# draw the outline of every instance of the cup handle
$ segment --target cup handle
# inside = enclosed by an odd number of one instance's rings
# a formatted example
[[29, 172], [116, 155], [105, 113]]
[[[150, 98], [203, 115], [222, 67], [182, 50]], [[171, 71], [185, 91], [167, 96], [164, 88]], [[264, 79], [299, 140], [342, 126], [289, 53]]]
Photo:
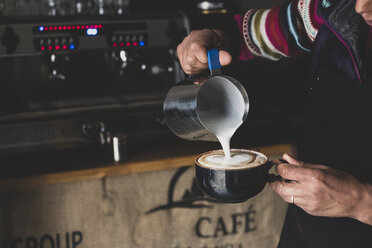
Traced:
[[219, 59], [219, 53], [218, 49], [212, 48], [214, 49], [209, 49], [207, 50], [208, 64], [211, 76], [218, 75], [222, 74], [221, 73], [221, 67]]
[[[267, 182], [283, 181], [284, 182], [288, 183], [295, 182], [292, 180], [285, 179], [279, 175], [272, 174], [268, 173], [267, 176]], [[279, 159], [274, 161], [269, 161], [269, 165], [268, 170], [272, 168], [274, 165], [278, 165], [282, 163], [289, 163], [285, 160], [283, 159]]]

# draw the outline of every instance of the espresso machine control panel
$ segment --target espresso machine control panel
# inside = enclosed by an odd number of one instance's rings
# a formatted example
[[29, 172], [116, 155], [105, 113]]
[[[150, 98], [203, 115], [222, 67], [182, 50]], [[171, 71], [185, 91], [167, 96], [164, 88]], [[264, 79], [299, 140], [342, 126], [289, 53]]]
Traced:
[[60, 21], [62, 22], [55, 21], [39, 20], [29, 21], [22, 23], [10, 23], [2, 22], [0, 25], [0, 57], [16, 55], [22, 56], [27, 55], [32, 55], [51, 52], [64, 53], [102, 49], [141, 49], [146, 47], [153, 48], [160, 47], [166, 45], [171, 46], [177, 35], [180, 35], [179, 31], [173, 32], [185, 26], [185, 21], [180, 15], [179, 18], [162, 16], [160, 17], [147, 17], [139, 18], [125, 17], [109, 19], [108, 17], [95, 19], [94, 21], [84, 20]]

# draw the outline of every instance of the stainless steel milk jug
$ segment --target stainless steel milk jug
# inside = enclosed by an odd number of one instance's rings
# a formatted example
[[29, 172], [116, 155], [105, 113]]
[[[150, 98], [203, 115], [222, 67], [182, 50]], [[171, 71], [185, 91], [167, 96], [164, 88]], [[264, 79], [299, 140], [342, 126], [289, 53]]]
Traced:
[[183, 139], [189, 140], [208, 141], [218, 141], [214, 130], [217, 124], [221, 128], [228, 128], [229, 123], [236, 120], [242, 122], [246, 119], [249, 109], [249, 102], [247, 93], [242, 84], [232, 77], [221, 75], [220, 71], [219, 52], [216, 48], [208, 50], [208, 61], [210, 72], [210, 76], [197, 78], [193, 77], [180, 82], [170, 89], [164, 101], [163, 108], [166, 123], [172, 132]]

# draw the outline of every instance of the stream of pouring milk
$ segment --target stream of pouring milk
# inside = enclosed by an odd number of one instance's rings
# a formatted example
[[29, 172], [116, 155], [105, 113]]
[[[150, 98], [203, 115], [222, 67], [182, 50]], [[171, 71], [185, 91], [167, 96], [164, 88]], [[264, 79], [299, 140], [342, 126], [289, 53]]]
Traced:
[[233, 135], [237, 129], [241, 124], [241, 123], [235, 128], [229, 128], [225, 130], [220, 130], [222, 131], [215, 134], [221, 145], [225, 155], [225, 158], [231, 158], [230, 146], [230, 142]]
[[206, 106], [205, 111], [201, 113], [204, 122], [209, 131], [217, 137], [224, 151], [225, 157], [231, 159], [230, 146], [230, 141], [233, 135], [243, 122], [246, 109], [246, 104], [242, 95], [238, 88], [233, 83], [219, 82], [213, 82], [208, 90], [208, 94], [203, 95], [205, 102], [200, 104]]
[[243, 97], [240, 92], [235, 86], [233, 87], [226, 86], [226, 92], [228, 93], [224, 99], [217, 99], [220, 100], [224, 100], [225, 111], [224, 112], [219, 119], [216, 120], [212, 133], [216, 136], [220, 143], [224, 151], [225, 159], [231, 162], [235, 159], [231, 157], [230, 146], [230, 142], [233, 135], [243, 122], [243, 117], [245, 113], [246, 106]]

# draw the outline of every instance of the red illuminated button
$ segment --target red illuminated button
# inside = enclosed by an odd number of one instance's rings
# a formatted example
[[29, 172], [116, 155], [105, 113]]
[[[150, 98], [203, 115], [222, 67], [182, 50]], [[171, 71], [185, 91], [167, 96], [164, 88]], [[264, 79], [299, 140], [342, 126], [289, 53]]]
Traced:
[[43, 51], [45, 50], [45, 46], [43, 46], [40, 48], [42, 52]]

